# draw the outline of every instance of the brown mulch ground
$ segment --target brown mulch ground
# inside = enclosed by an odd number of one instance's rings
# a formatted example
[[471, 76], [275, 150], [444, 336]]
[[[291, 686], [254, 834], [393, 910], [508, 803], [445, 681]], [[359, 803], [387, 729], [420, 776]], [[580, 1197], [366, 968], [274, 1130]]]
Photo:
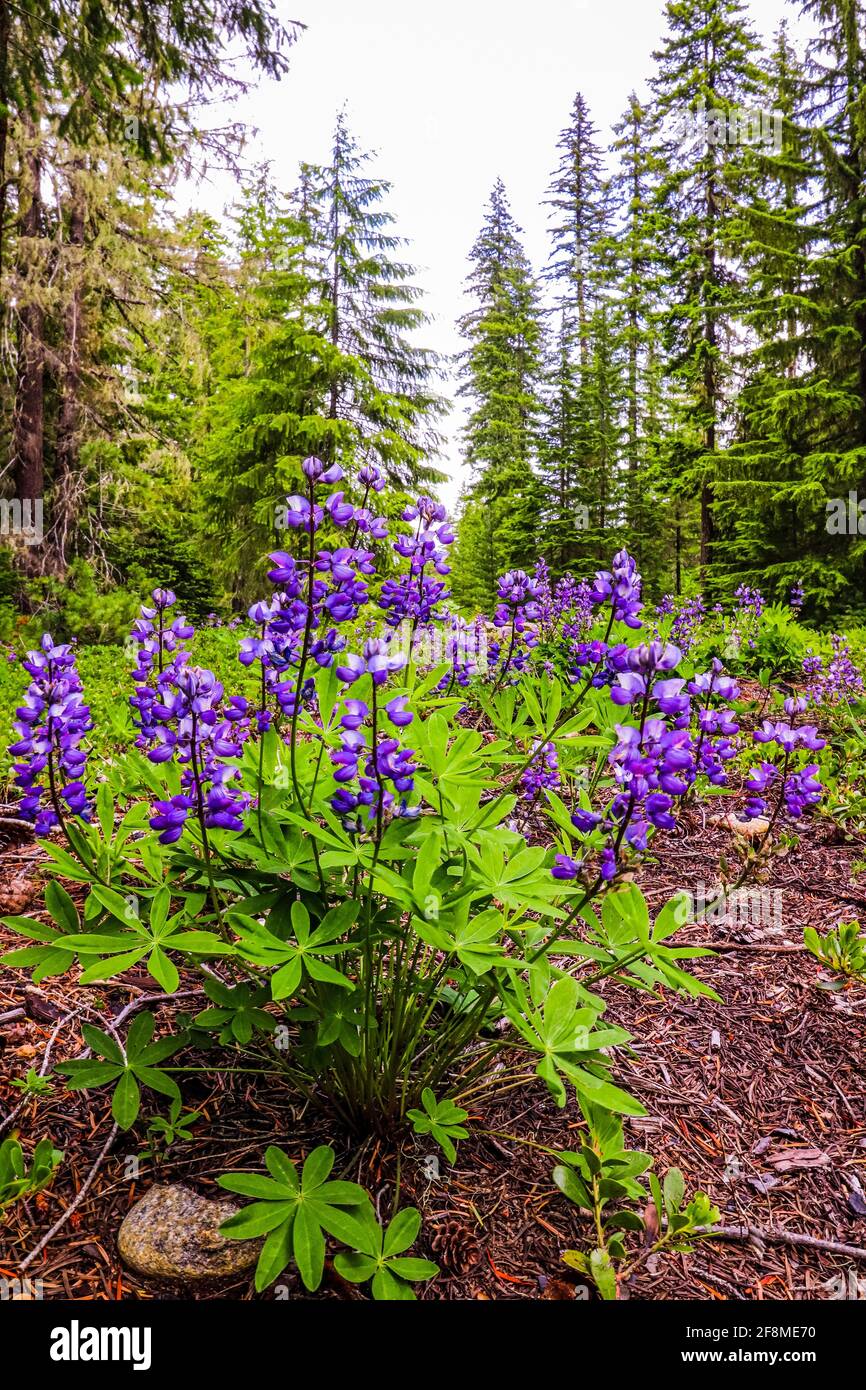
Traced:
[[[725, 1001], [640, 993], [609, 981], [598, 989], [608, 1001], [608, 1016], [634, 1034], [630, 1054], [619, 1054], [617, 1080], [645, 1103], [649, 1117], [625, 1122], [631, 1146], [651, 1151], [661, 1172], [674, 1163], [721, 1208], [724, 1225], [749, 1225], [866, 1246], [866, 1076], [862, 1065], [866, 988], [820, 989], [826, 973], [801, 946], [803, 925], [825, 928], [866, 910], [866, 882], [860, 890], [853, 865], [865, 856], [862, 843], [847, 842], [827, 820], [814, 823], [787, 857], [775, 859], [766, 888], [783, 894], [781, 924], [691, 925], [678, 934], [677, 944], [711, 941], [725, 949], [691, 966]], [[558, 1112], [540, 1083], [505, 1096], [472, 1118], [489, 1133], [462, 1142], [455, 1166], [430, 1164], [431, 1145], [410, 1135], [400, 1154], [401, 1202], [416, 1204], [425, 1218], [418, 1250], [436, 1257], [444, 1271], [423, 1297], [442, 1300], [573, 1298], [576, 1278], [561, 1261], [561, 1251], [590, 1239], [583, 1221], [550, 1184], [551, 1157], [508, 1136], [561, 1148], [573, 1147], [580, 1120], [574, 1104]], [[184, 1107], [204, 1110], [197, 1143], [172, 1147], [159, 1175], [162, 1181], [189, 1181], [207, 1195], [223, 1170], [258, 1166], [264, 1146], [276, 1141], [295, 1158], [324, 1140], [339, 1148], [338, 1167], [365, 1184], [387, 1214], [393, 1201], [397, 1154], [378, 1142], [355, 1151], [285, 1089], [236, 1074], [204, 1075], [184, 1082]], [[44, 1297], [86, 1299], [255, 1298], [250, 1277], [194, 1289], [141, 1279], [121, 1266], [114, 1241], [123, 1215], [154, 1179], [150, 1166], [129, 1164], [144, 1143], [120, 1134], [84, 1201], [27, 1273], [43, 1283]], [[639, 1269], [623, 1296], [642, 1299], [826, 1299], [837, 1277], [866, 1274], [850, 1257], [774, 1244], [706, 1240], [691, 1254], [670, 1256]], [[0, 1121], [21, 1098], [9, 1082], [42, 1062], [49, 1044], [53, 1062], [73, 1056], [81, 1049], [80, 1021], [116, 1013], [153, 982], [77, 987], [67, 978], [25, 988], [22, 974], [0, 970], [0, 1015], [23, 1007], [24, 1015], [0, 1022]], [[17, 1204], [0, 1227], [0, 1275], [15, 1277], [18, 1264], [74, 1198], [111, 1130], [105, 1093], [67, 1093], [58, 1081], [49, 1099], [27, 1104], [14, 1123], [28, 1139], [48, 1133], [66, 1156], [52, 1187], [25, 1204]], [[731, 855], [732, 831], [712, 822], [715, 805], [694, 807], [666, 841], [661, 864], [645, 864], [638, 879], [654, 908], [675, 891], [713, 885], [719, 854]], [[20, 913], [34, 896], [38, 851], [26, 842], [8, 845], [0, 857], [0, 911]], [[319, 1296], [358, 1297], [332, 1271]], [[304, 1296], [294, 1277], [284, 1276], [280, 1296]]]

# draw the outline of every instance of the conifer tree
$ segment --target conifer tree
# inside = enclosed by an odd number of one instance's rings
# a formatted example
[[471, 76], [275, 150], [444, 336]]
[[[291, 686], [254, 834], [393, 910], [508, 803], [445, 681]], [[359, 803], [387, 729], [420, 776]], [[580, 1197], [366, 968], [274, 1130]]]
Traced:
[[393, 232], [394, 218], [384, 205], [391, 185], [365, 172], [371, 156], [360, 150], [341, 111], [336, 121], [330, 161], [326, 166], [304, 165], [292, 205], [302, 252], [301, 269], [310, 282], [308, 305], [311, 314], [320, 313], [320, 331], [334, 350], [324, 411], [329, 421], [349, 427], [342, 432], [357, 462], [372, 461], [383, 467], [395, 486], [412, 487], [442, 478], [433, 461], [442, 441], [435, 426], [444, 406], [434, 387], [438, 372], [437, 355], [419, 345], [416, 335], [430, 320], [420, 304], [422, 290], [413, 283], [415, 268], [398, 257], [405, 240]]
[[736, 268], [731, 259], [736, 222], [735, 197], [744, 195], [742, 175], [747, 163], [746, 150], [728, 119], [756, 103], [760, 92], [760, 69], [755, 60], [758, 46], [747, 21], [742, 0], [670, 0], [666, 7], [667, 35], [655, 57], [657, 69], [652, 81], [660, 132], [657, 154], [666, 171], [659, 190], [660, 234], [665, 248], [666, 342], [669, 368], [687, 397], [682, 446], [677, 463], [682, 486], [700, 497], [700, 568], [705, 588], [710, 585], [716, 535], [715, 492], [723, 427], [731, 389], [731, 345], [728, 334], [741, 297]]
[[[455, 561], [455, 592], [461, 602], [469, 592], [485, 595], [488, 606], [495, 594], [495, 575], [510, 568], [532, 566], [539, 508], [539, 481], [534, 470], [537, 448], [542, 341], [537, 287], [501, 181], [496, 181], [482, 227], [470, 253], [471, 270], [466, 287], [473, 303], [458, 325], [467, 345], [460, 360], [461, 394], [469, 400], [469, 411], [463, 434], [465, 459], [473, 473], [471, 487], [465, 496]], [[492, 541], [481, 549], [468, 542], [468, 528], [479, 507], [486, 510], [485, 525]]]

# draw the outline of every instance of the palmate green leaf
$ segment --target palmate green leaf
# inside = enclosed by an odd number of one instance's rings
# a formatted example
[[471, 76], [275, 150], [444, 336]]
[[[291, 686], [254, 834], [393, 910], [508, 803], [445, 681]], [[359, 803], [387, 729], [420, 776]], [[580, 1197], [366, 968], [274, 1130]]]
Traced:
[[292, 1258], [292, 1243], [294, 1216], [294, 1207], [291, 1215], [268, 1233], [258, 1259], [255, 1276], [255, 1287], [257, 1292], [262, 1292], [279, 1277]]
[[275, 1179], [286, 1184], [292, 1192], [297, 1192], [300, 1185], [296, 1166], [277, 1146], [269, 1146], [265, 1155], [265, 1161], [267, 1169]]
[[124, 1071], [123, 1066], [108, 1061], [85, 1059], [56, 1064], [55, 1070], [68, 1077], [67, 1085], [69, 1089], [86, 1089], [97, 1088], [113, 1081]]
[[389, 1267], [385, 1266], [379, 1269], [373, 1278], [371, 1286], [374, 1300], [379, 1301], [416, 1301], [416, 1295], [409, 1285], [397, 1276]]
[[275, 1235], [263, 1246], [257, 1270], [256, 1287], [261, 1289], [272, 1283], [293, 1256], [304, 1285], [311, 1291], [317, 1288], [322, 1276], [326, 1232], [351, 1246], [364, 1235], [355, 1211], [370, 1200], [361, 1188], [353, 1182], [328, 1180], [334, 1161], [334, 1152], [327, 1146], [320, 1146], [307, 1157], [299, 1180], [296, 1167], [275, 1145], [267, 1149], [265, 1159], [270, 1177], [245, 1173], [221, 1175], [217, 1181], [222, 1188], [260, 1199], [221, 1225], [222, 1233], [232, 1238], [248, 1238], [271, 1231]]
[[80, 931], [80, 922], [77, 910], [72, 899], [65, 889], [55, 880], [50, 880], [45, 889], [45, 905], [54, 920], [61, 928], [64, 933], [75, 933]]
[[[231, 1239], [251, 1239], [262, 1235], [287, 1222], [294, 1222], [297, 1209], [296, 1199], [277, 1201], [257, 1202], [230, 1217], [220, 1227], [220, 1233]], [[219, 1178], [220, 1186], [227, 1186]]]
[[112, 1114], [115, 1121], [122, 1130], [128, 1130], [134, 1123], [139, 1113], [141, 1096], [138, 1082], [130, 1070], [125, 1070], [119, 1079], [112, 1098]]
[[387, 1258], [401, 1253], [412, 1245], [416, 1239], [421, 1225], [420, 1213], [412, 1208], [405, 1208], [397, 1214], [388, 1227], [385, 1233], [383, 1245], [383, 1255]]
[[433, 1262], [424, 1258], [399, 1256], [388, 1260], [387, 1268], [398, 1275], [400, 1279], [414, 1282], [432, 1279], [439, 1273], [439, 1267]]
[[293, 1200], [295, 1193], [286, 1184], [268, 1176], [252, 1173], [238, 1173], [224, 1175], [218, 1180], [221, 1187], [240, 1195], [271, 1202]]
[[379, 1266], [377, 1257], [357, 1252], [340, 1252], [335, 1256], [334, 1263], [335, 1268], [340, 1275], [348, 1281], [354, 1283], [365, 1283], [374, 1276]]
[[299, 1203], [296, 1213], [292, 1235], [293, 1253], [298, 1270], [305, 1287], [312, 1291], [318, 1288], [321, 1281], [324, 1264], [325, 1244], [324, 1235], [313, 1204]]
[[115, 955], [106, 960], [101, 959], [86, 968], [81, 975], [81, 983], [88, 984], [117, 976], [138, 963], [147, 954], [148, 948], [146, 943], [123, 954]]
[[113, 1037], [89, 1024], [83, 1024], [81, 1032], [84, 1040], [91, 1051], [117, 1065], [125, 1067], [126, 1063], [122, 1049]]
[[151, 951], [148, 962], [149, 972], [167, 994], [173, 994], [179, 987], [179, 973], [173, 962], [163, 951], [156, 947]]

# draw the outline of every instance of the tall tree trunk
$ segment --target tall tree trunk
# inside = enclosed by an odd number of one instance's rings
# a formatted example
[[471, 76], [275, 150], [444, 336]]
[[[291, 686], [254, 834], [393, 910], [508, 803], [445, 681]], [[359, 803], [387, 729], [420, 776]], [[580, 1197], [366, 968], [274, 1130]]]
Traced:
[[40, 181], [41, 177], [41, 162], [34, 123], [27, 121], [24, 125], [25, 144], [20, 179], [20, 211], [18, 257], [18, 278], [20, 297], [18, 312], [18, 354], [16, 396], [13, 430], [13, 472], [16, 496], [22, 499], [41, 500], [44, 486], [44, 313], [38, 299], [39, 285], [38, 267], [42, 220]]
[[54, 557], [60, 570], [66, 569], [69, 539], [75, 523], [79, 487], [78, 465], [83, 318], [84, 241], [86, 213], [86, 201], [82, 177], [84, 164], [82, 158], [72, 161], [69, 180], [69, 207], [67, 237], [68, 257], [67, 270], [68, 298], [64, 316], [64, 334], [66, 354], [57, 429], [56, 458], [56, 475], [54, 485], [54, 524], [52, 528]]

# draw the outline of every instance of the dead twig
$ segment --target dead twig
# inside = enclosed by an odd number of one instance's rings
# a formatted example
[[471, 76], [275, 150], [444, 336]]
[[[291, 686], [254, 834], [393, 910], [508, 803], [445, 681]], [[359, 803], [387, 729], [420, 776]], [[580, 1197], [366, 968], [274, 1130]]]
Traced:
[[800, 1233], [781, 1231], [752, 1226], [698, 1227], [697, 1232], [703, 1236], [736, 1241], [758, 1240], [773, 1244], [784, 1244], [802, 1248], [813, 1249], [866, 1261], [866, 1248], [851, 1245], [827, 1239], [815, 1237]]
[[80, 1205], [93, 1182], [102, 1163], [119, 1131], [119, 1126], [115, 1123], [80, 1189], [73, 1200], [61, 1216], [20, 1264], [19, 1268], [23, 1272], [50, 1241], [62, 1228]]

